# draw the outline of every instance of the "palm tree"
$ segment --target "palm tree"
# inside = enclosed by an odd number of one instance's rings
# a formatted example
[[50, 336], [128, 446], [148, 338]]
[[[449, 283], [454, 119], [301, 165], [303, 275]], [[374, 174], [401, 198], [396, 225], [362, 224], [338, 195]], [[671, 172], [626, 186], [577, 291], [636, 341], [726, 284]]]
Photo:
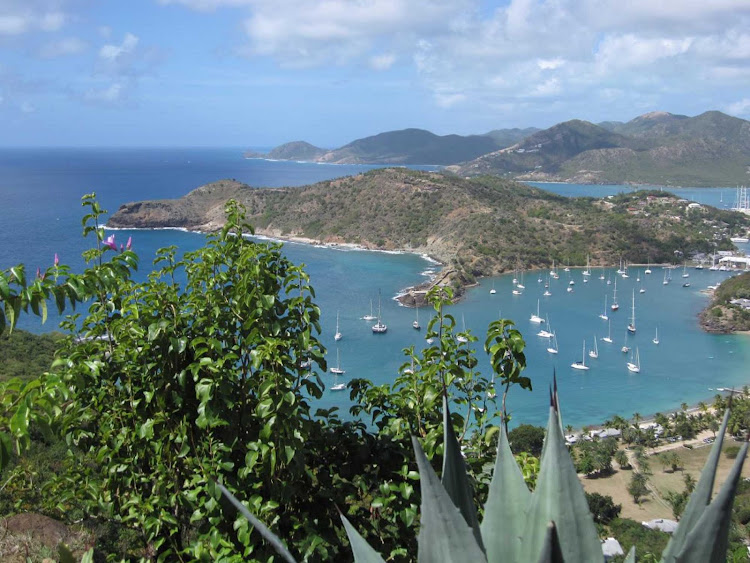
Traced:
[[634, 412], [636, 413], [633, 413], [633, 425], [636, 427], [638, 427], [639, 423], [642, 419], [642, 415], [638, 412]]

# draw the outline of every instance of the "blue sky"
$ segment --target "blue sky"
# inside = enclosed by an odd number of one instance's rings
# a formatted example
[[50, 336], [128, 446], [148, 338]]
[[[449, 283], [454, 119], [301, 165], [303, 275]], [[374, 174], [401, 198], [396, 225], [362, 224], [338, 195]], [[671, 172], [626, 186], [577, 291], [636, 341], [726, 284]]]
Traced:
[[324, 147], [336, 147], [357, 138], [389, 130], [416, 126], [441, 134], [472, 134], [505, 127], [546, 127], [571, 118], [625, 121], [654, 110], [693, 115], [712, 109], [750, 119], [750, 0], [515, 0], [500, 2], [473, 0], [0, 0], [0, 146], [271, 146], [300, 138]]

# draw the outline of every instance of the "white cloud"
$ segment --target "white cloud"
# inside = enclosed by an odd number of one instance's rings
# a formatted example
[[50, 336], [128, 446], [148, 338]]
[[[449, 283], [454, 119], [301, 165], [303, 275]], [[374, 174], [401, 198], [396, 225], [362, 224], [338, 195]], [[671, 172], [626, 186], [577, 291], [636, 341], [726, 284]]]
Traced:
[[386, 54], [371, 56], [369, 60], [370, 67], [376, 70], [387, 70], [393, 65], [396, 60], [396, 56], [391, 53]]
[[105, 88], [99, 89], [89, 89], [84, 95], [84, 100], [88, 102], [110, 105], [122, 102], [125, 96], [125, 85], [122, 83], [115, 83]]
[[466, 100], [467, 96], [462, 93], [435, 92], [434, 96], [436, 105], [442, 108], [449, 108]]
[[35, 0], [3, 0], [0, 4], [0, 36], [16, 36], [35, 31], [52, 32], [57, 31], [63, 27], [67, 20], [66, 14], [58, 10], [48, 8], [48, 2], [42, 2]]
[[116, 61], [121, 58], [130, 54], [134, 51], [138, 44], [140, 38], [130, 33], [126, 33], [126, 34], [121, 45], [114, 45], [108, 44], [101, 47], [99, 54], [100, 58], [106, 61]]
[[750, 98], [743, 98], [743, 99], [733, 103], [729, 104], [724, 110], [728, 113], [737, 116], [750, 116]]
[[69, 37], [53, 42], [48, 43], [42, 46], [39, 50], [39, 55], [43, 58], [54, 58], [77, 54], [86, 50], [88, 46], [86, 42], [76, 37]]
[[565, 60], [558, 58], [553, 59], [537, 59], [537, 66], [542, 70], [553, 70], [559, 68], [565, 64]]

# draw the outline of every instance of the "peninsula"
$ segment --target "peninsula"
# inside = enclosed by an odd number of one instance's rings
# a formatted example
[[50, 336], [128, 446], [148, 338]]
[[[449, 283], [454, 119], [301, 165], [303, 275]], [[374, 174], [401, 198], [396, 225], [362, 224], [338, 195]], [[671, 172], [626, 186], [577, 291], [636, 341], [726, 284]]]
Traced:
[[750, 272], [746, 272], [728, 279], [721, 283], [714, 291], [711, 303], [702, 311], [699, 317], [701, 326], [707, 332], [726, 334], [730, 333], [750, 331]]
[[602, 198], [568, 198], [510, 180], [489, 176], [467, 179], [444, 173], [390, 168], [294, 188], [253, 188], [232, 180], [223, 180], [202, 186], [179, 199], [127, 203], [109, 218], [108, 226], [122, 228], [155, 228], [176, 227], [209, 232], [222, 227], [224, 203], [232, 197], [246, 206], [248, 218], [258, 234], [283, 239], [296, 239], [325, 244], [354, 244], [368, 249], [401, 250], [429, 255], [445, 265], [442, 280], [460, 291], [481, 277], [519, 269], [548, 268], [554, 263], [584, 266], [588, 256], [593, 267], [626, 262], [671, 262], [701, 252], [711, 252], [715, 242], [722, 248], [733, 248], [729, 238], [733, 229], [750, 227], [750, 218], [738, 213], [692, 204], [667, 192], [641, 191]]

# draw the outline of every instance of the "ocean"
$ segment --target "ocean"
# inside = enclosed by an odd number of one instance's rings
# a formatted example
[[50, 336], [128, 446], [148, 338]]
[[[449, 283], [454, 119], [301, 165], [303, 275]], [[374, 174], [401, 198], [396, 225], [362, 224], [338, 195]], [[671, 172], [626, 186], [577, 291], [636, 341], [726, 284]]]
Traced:
[[[482, 371], [490, 372], [482, 346], [487, 325], [500, 315], [514, 320], [527, 341], [528, 375], [532, 378], [534, 392], [513, 389], [507, 401], [515, 423], [545, 424], [552, 371], [557, 373], [565, 424], [579, 426], [599, 423], [613, 415], [649, 414], [678, 409], [682, 402], [692, 404], [712, 398], [717, 387], [741, 386], [750, 382], [745, 369], [750, 357], [750, 340], [744, 335], [719, 336], [702, 333], [695, 318], [708, 299], [700, 290], [725, 278], [729, 273], [689, 270], [691, 287], [682, 288], [682, 269], [673, 271], [673, 281], [665, 287], [661, 268], [640, 276], [646, 292], [641, 294], [636, 271], [628, 279], [618, 278], [619, 311], [610, 313], [613, 344], [598, 341], [599, 359], [586, 358], [589, 372], [574, 371], [569, 364], [580, 360], [583, 340], [588, 348], [608, 332], [608, 323], [600, 319], [606, 293], [611, 303], [613, 286], [606, 284], [606, 278], [614, 279], [614, 270], [604, 271], [605, 281], [597, 269], [585, 285], [580, 270], [560, 271], [560, 279], [551, 283], [551, 296], [545, 298], [536, 272], [525, 272], [523, 295], [512, 296], [511, 275], [484, 280], [450, 311], [480, 338], [475, 344]], [[29, 272], [51, 265], [54, 254], [77, 269], [84, 267], [80, 254], [94, 242], [81, 238], [81, 195], [94, 191], [104, 208], [114, 211], [123, 203], [145, 199], [176, 198], [203, 184], [223, 178], [233, 178], [254, 186], [297, 186], [369, 170], [374, 166], [329, 165], [244, 159], [241, 148], [205, 149], [0, 149], [0, 269], [24, 262]], [[286, 243], [283, 250], [292, 261], [306, 264], [323, 314], [321, 339], [327, 348], [329, 365], [335, 365], [337, 348], [345, 374], [338, 382], [361, 376], [378, 384], [391, 383], [404, 360], [403, 348], [425, 346], [425, 329], [419, 332], [411, 327], [416, 311], [401, 307], [393, 298], [401, 289], [424, 280], [437, 266], [420, 256]], [[183, 252], [201, 246], [204, 235], [171, 230], [159, 231], [115, 231], [116, 240], [124, 242], [130, 235], [142, 262], [138, 277], [147, 275], [157, 248], [174, 244]], [[735, 201], [733, 188], [669, 189], [686, 199], [727, 208]], [[536, 186], [568, 196], [603, 196], [634, 189], [630, 186], [599, 186], [544, 183]], [[639, 350], [642, 373], [632, 374], [624, 366], [630, 357], [620, 352], [625, 336], [635, 288], [637, 333], [627, 344]], [[558, 337], [559, 354], [547, 353], [548, 341], [536, 336], [539, 326], [529, 322], [539, 298], [541, 317], [547, 316]], [[375, 336], [362, 316], [377, 308], [379, 296], [387, 334]], [[348, 393], [326, 390], [319, 407], [339, 406], [344, 417], [349, 406]], [[55, 329], [59, 319], [52, 316], [44, 326], [32, 316], [25, 317], [20, 327], [37, 332]], [[334, 343], [337, 312], [343, 339]], [[421, 308], [419, 321], [425, 328], [430, 314]], [[574, 292], [567, 293], [568, 275], [575, 281]], [[329, 387], [336, 379], [327, 373], [322, 377]], [[660, 344], [651, 342], [658, 326]], [[493, 283], [498, 293], [489, 295]]]

